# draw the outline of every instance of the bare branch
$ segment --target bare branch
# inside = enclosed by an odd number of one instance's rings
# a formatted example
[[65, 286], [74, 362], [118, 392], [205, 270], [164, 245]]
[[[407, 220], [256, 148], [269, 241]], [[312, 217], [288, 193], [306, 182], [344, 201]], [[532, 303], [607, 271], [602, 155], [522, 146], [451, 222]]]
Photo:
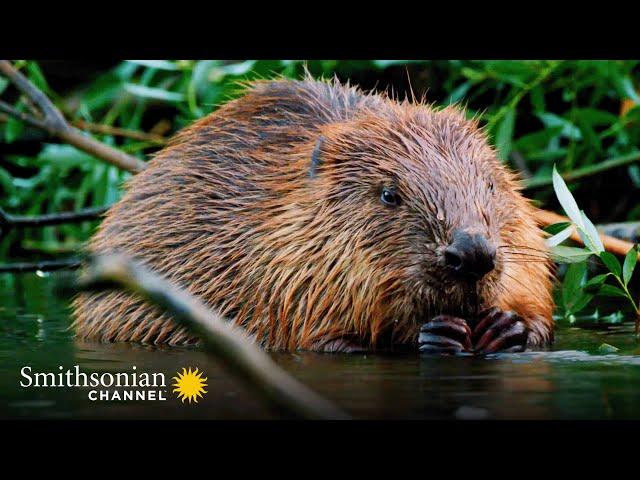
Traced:
[[69, 259], [53, 260], [47, 260], [35, 262], [20, 262], [4, 264], [0, 265], [0, 273], [20, 273], [38, 271], [50, 271], [73, 268], [78, 268], [81, 263], [81, 259], [77, 258], [67, 258]]
[[34, 85], [25, 77], [7, 60], [0, 60], [0, 73], [8, 78], [29, 100], [35, 104], [42, 114], [41, 119], [19, 112], [3, 102], [0, 103], [0, 110], [45, 131], [67, 143], [96, 157], [125, 170], [136, 173], [146, 168], [146, 164], [139, 159], [82, 134], [79, 130], [69, 125], [62, 114], [40, 89]]
[[76, 120], [72, 123], [79, 128], [86, 131], [103, 134], [128, 138], [135, 140], [151, 142], [160, 145], [166, 144], [168, 140], [164, 136], [160, 135], [115, 127], [107, 125], [97, 124], [87, 122], [80, 120]]
[[[560, 174], [567, 183], [579, 180], [602, 173], [609, 170], [632, 164], [636, 162], [640, 162], [640, 152], [633, 152], [628, 154], [613, 158], [597, 163], [576, 169], [566, 173]], [[552, 177], [550, 175], [546, 177], [525, 179], [524, 186], [526, 190], [549, 186], [552, 185]]]
[[247, 337], [243, 330], [227, 321], [218, 313], [207, 308], [201, 301], [162, 277], [122, 254], [95, 255], [77, 281], [80, 290], [91, 291], [117, 287], [128, 290], [165, 309], [175, 321], [188, 327], [202, 342], [207, 351], [221, 361], [250, 387], [259, 393], [272, 405], [281, 411], [302, 418], [331, 419], [349, 419], [348, 415], [289, 375]]
[[20, 216], [8, 214], [4, 210], [0, 208], [0, 239], [13, 228], [28, 227], [39, 227], [69, 223], [79, 222], [96, 219], [103, 215], [110, 207], [106, 206], [94, 207], [85, 209], [75, 212], [66, 212], [36, 216]]
[[46, 125], [42, 120], [20, 111], [12, 107], [6, 103], [0, 100], [0, 111], [5, 113], [20, 120], [33, 126], [40, 129], [46, 130]]

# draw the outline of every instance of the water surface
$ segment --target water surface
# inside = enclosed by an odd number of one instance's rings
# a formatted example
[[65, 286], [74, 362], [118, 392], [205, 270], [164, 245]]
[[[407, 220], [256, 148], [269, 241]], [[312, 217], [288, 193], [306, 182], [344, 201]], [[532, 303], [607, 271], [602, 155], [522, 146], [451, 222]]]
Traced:
[[[330, 399], [357, 418], [381, 419], [640, 419], [640, 348], [633, 338], [631, 324], [587, 329], [562, 326], [557, 330], [557, 342], [550, 351], [495, 355], [486, 358], [458, 357], [422, 357], [418, 355], [350, 355], [302, 353], [272, 355], [276, 362], [305, 384]], [[57, 296], [54, 289], [58, 274], [41, 277], [34, 274], [0, 275], [0, 418], [197, 419], [237, 419], [274, 418], [275, 414], [203, 352], [192, 348], [159, 348], [127, 344], [101, 344], [76, 341], [69, 329], [68, 299]], [[61, 365], [64, 370], [77, 366], [84, 372], [113, 373], [130, 372], [135, 364], [137, 372], [163, 372], [169, 382], [184, 367], [200, 368], [208, 379], [207, 394], [196, 404], [182, 403], [176, 397], [170, 384], [162, 388], [166, 401], [91, 401], [88, 397], [89, 388], [21, 388], [21, 368], [28, 366], [35, 372], [58, 372]], [[617, 347], [617, 351], [611, 353], [599, 347], [604, 343]]]

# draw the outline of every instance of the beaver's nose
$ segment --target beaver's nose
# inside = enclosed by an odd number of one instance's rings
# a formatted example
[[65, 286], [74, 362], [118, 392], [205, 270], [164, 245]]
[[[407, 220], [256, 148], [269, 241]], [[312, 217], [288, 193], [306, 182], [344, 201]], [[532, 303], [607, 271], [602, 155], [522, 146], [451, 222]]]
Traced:
[[462, 230], [455, 230], [453, 234], [453, 240], [444, 253], [445, 262], [453, 271], [462, 276], [478, 280], [489, 272], [494, 269], [495, 251], [484, 236], [477, 234], [470, 234]]

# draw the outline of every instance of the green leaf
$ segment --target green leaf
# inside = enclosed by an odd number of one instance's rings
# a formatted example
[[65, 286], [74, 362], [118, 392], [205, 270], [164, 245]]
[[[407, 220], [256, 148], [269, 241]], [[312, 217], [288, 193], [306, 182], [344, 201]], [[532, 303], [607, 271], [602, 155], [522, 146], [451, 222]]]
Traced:
[[554, 166], [552, 176], [554, 190], [560, 203], [568, 217], [578, 226], [584, 228], [582, 214], [573, 196], [569, 190], [564, 180], [557, 171], [555, 164]]
[[592, 108], [576, 108], [571, 110], [570, 115], [580, 119], [585, 122], [593, 126], [607, 126], [615, 123], [619, 120], [617, 116], [609, 112]]
[[4, 77], [0, 77], [0, 94], [5, 90], [9, 83], [9, 81], [5, 78]]
[[180, 66], [173, 62], [166, 60], [127, 60], [127, 62], [137, 65], [155, 69], [173, 71], [180, 70]]
[[570, 224], [570, 226], [549, 238], [544, 241], [548, 247], [554, 247], [560, 244], [570, 237], [574, 230], [574, 226]]
[[[582, 239], [585, 243], [585, 245], [589, 244], [589, 248], [595, 253], [599, 254], [600, 252], [604, 251], [604, 247], [597, 230], [593, 224], [584, 213], [584, 211], [581, 211], [581, 215], [583, 222], [584, 227], [583, 230], [579, 228], [578, 230]], [[587, 241], [586, 237], [588, 238], [588, 243]]]
[[530, 91], [530, 99], [534, 112], [541, 113], [546, 110], [546, 106], [544, 94], [544, 89], [539, 85]]
[[456, 103], [462, 100], [466, 95], [469, 90], [474, 83], [470, 81], [466, 81], [459, 86], [449, 94], [448, 103], [453, 104], [451, 103]]
[[504, 161], [512, 151], [512, 141], [514, 129], [516, 110], [513, 108], [507, 110], [497, 127], [495, 141], [500, 156]]
[[579, 291], [586, 278], [587, 265], [584, 261], [579, 263], [575, 263], [569, 266], [564, 276], [562, 287], [562, 298], [565, 308], [569, 309], [569, 307]]
[[28, 61], [26, 66], [27, 74], [28, 78], [40, 89], [45, 93], [49, 94], [49, 87], [47, 82], [39, 66], [36, 61]]
[[587, 282], [584, 287], [585, 291], [594, 293], [598, 292], [600, 288], [611, 274], [609, 272], [605, 274], [600, 274], [594, 277]]
[[391, 66], [402, 65], [406, 64], [411, 63], [411, 60], [373, 60], [373, 62], [372, 62], [374, 66], [380, 69], [384, 69]]
[[560, 263], [576, 263], [581, 262], [585, 260], [590, 257], [593, 253], [587, 249], [572, 247], [563, 246], [559, 245], [551, 248], [551, 256], [554, 261]]
[[255, 64], [257, 60], [247, 60], [243, 62], [228, 64], [220, 68], [224, 73], [229, 75], [238, 76], [243, 75], [251, 71]]
[[612, 253], [604, 251], [605, 252], [600, 253], [600, 258], [612, 273], [618, 277], [621, 277], [622, 272], [622, 268], [617, 258]]
[[142, 85], [128, 83], [123, 86], [125, 90], [132, 95], [144, 98], [148, 98], [170, 102], [181, 102], [185, 100], [185, 96], [181, 93], [173, 92], [158, 88], [149, 87]]
[[480, 71], [467, 67], [463, 67], [460, 72], [463, 76], [472, 81], [477, 82], [485, 80], [487, 77], [487, 73]]
[[634, 86], [633, 81], [628, 75], [618, 82], [618, 87], [619, 91], [632, 100], [636, 103], [640, 105], [640, 97]]
[[637, 246], [633, 246], [626, 254], [623, 266], [623, 279], [625, 286], [627, 286], [632, 276], [634, 270], [637, 263], [638, 251]]
[[598, 294], [600, 296], [615, 297], [619, 297], [628, 298], [625, 292], [619, 288], [608, 284], [603, 284]]
[[577, 300], [574, 301], [569, 310], [572, 314], [576, 314], [583, 310], [590, 302], [596, 295], [590, 293], [586, 293], [579, 296]]
[[553, 127], [549, 128], [546, 128], [536, 132], [524, 135], [518, 138], [514, 143], [515, 148], [526, 151], [537, 150], [542, 150], [547, 148], [551, 140], [557, 137], [560, 133], [562, 129], [561, 127]]
[[602, 354], [608, 354], [616, 352], [620, 350], [616, 347], [606, 343], [602, 343], [598, 348], [598, 352]]
[[561, 222], [557, 223], [551, 224], [543, 228], [544, 231], [552, 235], [554, 235], [560, 232], [573, 224], [569, 223], [571, 222]]
[[538, 118], [544, 123], [546, 127], [562, 127], [561, 135], [569, 139], [575, 140], [579, 140], [582, 138], [581, 133], [579, 128], [568, 120], [555, 114], [546, 112], [537, 114]]
[[7, 121], [5, 125], [5, 139], [6, 143], [11, 143], [19, 138], [24, 128], [23, 122], [12, 117], [10, 117]]

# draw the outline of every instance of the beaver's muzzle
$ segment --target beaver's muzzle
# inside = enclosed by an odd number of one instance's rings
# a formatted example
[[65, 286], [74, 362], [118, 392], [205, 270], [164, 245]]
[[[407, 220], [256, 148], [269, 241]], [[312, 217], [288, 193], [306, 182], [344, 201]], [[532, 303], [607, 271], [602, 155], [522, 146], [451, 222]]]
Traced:
[[462, 230], [458, 229], [453, 232], [453, 239], [451, 243], [444, 251], [444, 257], [446, 265], [456, 274], [470, 280], [478, 280], [494, 269], [494, 263], [496, 251], [485, 236], [476, 233], [470, 234]]

